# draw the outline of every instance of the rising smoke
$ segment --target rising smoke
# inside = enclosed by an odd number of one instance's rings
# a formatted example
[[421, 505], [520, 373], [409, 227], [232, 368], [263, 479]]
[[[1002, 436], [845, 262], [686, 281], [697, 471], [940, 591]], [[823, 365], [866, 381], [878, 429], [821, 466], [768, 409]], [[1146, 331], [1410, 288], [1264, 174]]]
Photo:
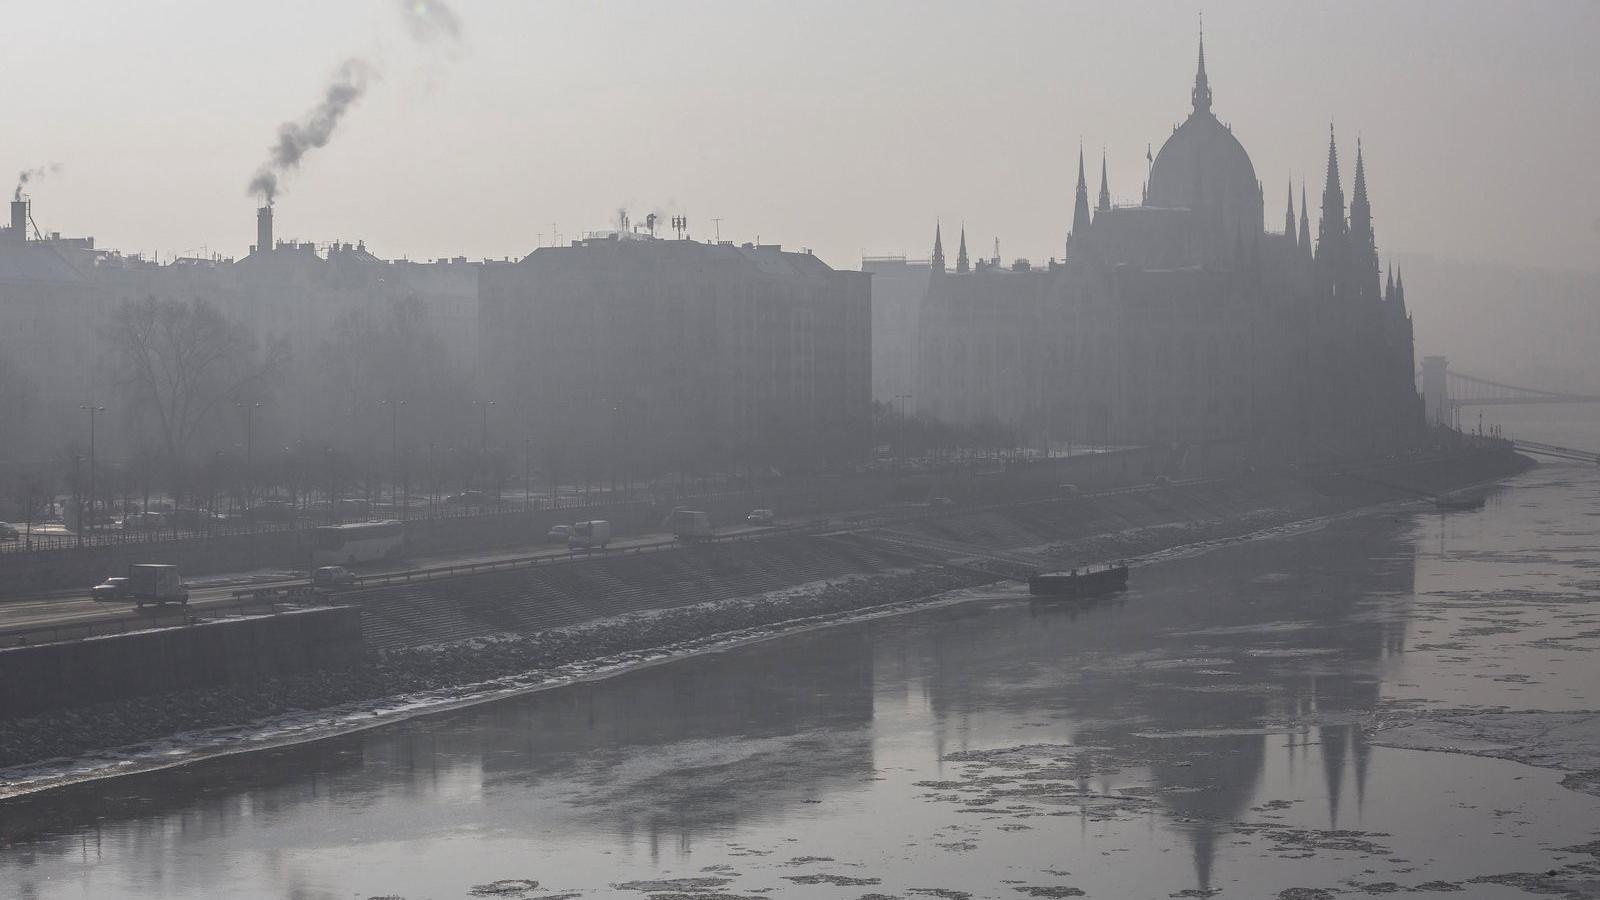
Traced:
[[461, 38], [461, 25], [458, 17], [442, 3], [431, 0], [398, 0], [402, 15], [413, 38], [422, 43], [431, 43], [440, 41], [455, 42]]
[[[308, 151], [327, 145], [345, 114], [365, 93], [371, 83], [381, 77], [378, 68], [363, 59], [351, 57], [338, 68], [323, 93], [321, 101], [300, 119], [282, 124], [268, 157], [250, 181], [246, 193], [262, 196], [269, 204], [279, 191], [281, 179], [297, 168]], [[400, 12], [413, 39], [419, 43], [447, 42], [453, 45], [459, 43], [461, 32], [460, 19], [444, 4], [435, 0], [399, 0]]]
[[18, 176], [18, 181], [14, 193], [14, 201], [21, 201], [23, 197], [23, 190], [30, 182], [59, 171], [61, 167], [60, 163], [51, 163], [47, 165], [21, 171]]
[[278, 191], [280, 177], [296, 169], [309, 150], [326, 146], [347, 110], [362, 96], [377, 73], [371, 65], [357, 57], [342, 63], [326, 88], [321, 102], [298, 121], [286, 122], [279, 127], [277, 140], [270, 150], [268, 161], [263, 164], [249, 184], [248, 193], [262, 195], [269, 203]]

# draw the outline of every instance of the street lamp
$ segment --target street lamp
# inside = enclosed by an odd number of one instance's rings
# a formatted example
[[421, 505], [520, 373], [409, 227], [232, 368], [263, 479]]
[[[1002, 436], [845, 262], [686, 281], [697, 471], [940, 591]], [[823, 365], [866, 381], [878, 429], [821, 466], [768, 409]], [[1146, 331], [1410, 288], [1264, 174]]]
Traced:
[[245, 410], [246, 422], [245, 462], [244, 481], [244, 506], [246, 513], [250, 509], [253, 492], [252, 456], [253, 418], [254, 411], [263, 405], [259, 402], [238, 401], [234, 405]]
[[[90, 427], [89, 488], [89, 528], [92, 529], [94, 524], [94, 507], [96, 494], [95, 481], [96, 457], [96, 434], [95, 423], [96, 413], [105, 411], [105, 407], [89, 404], [79, 406], [79, 409], [89, 412]], [[80, 533], [85, 529], [81, 518], [82, 512], [80, 507], [79, 513], [80, 517], [79, 528]]]
[[[407, 405], [406, 400], [398, 400], [386, 399], [378, 401], [380, 406], [389, 406], [391, 413], [392, 449], [392, 462], [395, 468], [391, 483], [391, 507], [399, 503], [397, 493], [400, 477], [398, 443], [398, 417], [400, 409]], [[403, 509], [401, 519], [405, 518]]]
[[489, 407], [495, 404], [495, 400], [472, 400], [473, 405], [480, 407], [482, 418], [480, 437], [480, 450], [479, 467], [480, 489], [486, 489], [487, 485], [486, 468], [487, 429]]

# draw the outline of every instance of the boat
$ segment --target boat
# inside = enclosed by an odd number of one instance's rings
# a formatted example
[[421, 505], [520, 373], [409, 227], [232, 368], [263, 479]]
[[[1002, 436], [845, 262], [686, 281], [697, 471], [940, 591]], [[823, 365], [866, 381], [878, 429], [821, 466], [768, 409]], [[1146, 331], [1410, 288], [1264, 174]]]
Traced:
[[1486, 504], [1486, 496], [1482, 494], [1471, 495], [1455, 494], [1446, 494], [1435, 497], [1436, 507], [1441, 510], [1468, 511], [1482, 509]]
[[1117, 592], [1126, 589], [1130, 568], [1125, 564], [1113, 564], [1098, 568], [1075, 569], [1065, 572], [1039, 573], [1028, 577], [1029, 593], [1038, 596], [1085, 597]]

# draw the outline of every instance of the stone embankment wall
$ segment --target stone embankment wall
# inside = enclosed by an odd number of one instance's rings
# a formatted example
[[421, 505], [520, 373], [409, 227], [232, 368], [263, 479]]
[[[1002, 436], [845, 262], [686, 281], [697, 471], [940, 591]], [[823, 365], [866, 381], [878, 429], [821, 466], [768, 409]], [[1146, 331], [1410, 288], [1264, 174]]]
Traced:
[[[987, 553], [1043, 567], [1126, 557], [1199, 541], [1239, 536], [1270, 526], [1512, 475], [1531, 463], [1504, 451], [1463, 456], [1448, 463], [1409, 461], [1367, 470], [1311, 476], [1265, 475], [1110, 494], [942, 512], [882, 526], [861, 534], [796, 535], [476, 575], [354, 593], [345, 623], [253, 635], [260, 642], [225, 646], [224, 633], [202, 626], [154, 633], [141, 651], [116, 651], [91, 664], [66, 651], [0, 660], [0, 682], [51, 711], [0, 723], [0, 766], [150, 738], [175, 730], [245, 723], [265, 715], [531, 671], [549, 665], [807, 615], [836, 613], [924, 596], [994, 578], [940, 566], [940, 560]], [[348, 637], [364, 632], [372, 641], [366, 652], [354, 654]], [[790, 596], [778, 592], [801, 584], [814, 587]], [[103, 701], [74, 712], [68, 707], [96, 698]], [[171, 692], [160, 700], [134, 696], [154, 691]], [[211, 640], [207, 647], [159, 642]], [[492, 635], [498, 639], [482, 645], [460, 642]], [[317, 666], [339, 666], [337, 672], [304, 673]], [[62, 678], [75, 687], [51, 687]]]
[[312, 670], [349, 665], [359, 659], [363, 651], [360, 611], [352, 607], [325, 607], [269, 615], [208, 621], [191, 625], [58, 643], [0, 649], [0, 720], [99, 702], [207, 686], [253, 682]]

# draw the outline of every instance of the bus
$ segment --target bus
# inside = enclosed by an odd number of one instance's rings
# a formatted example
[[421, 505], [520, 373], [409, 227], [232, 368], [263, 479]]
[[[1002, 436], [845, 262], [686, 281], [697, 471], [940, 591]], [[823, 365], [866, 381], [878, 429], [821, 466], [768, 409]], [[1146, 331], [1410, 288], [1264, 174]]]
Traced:
[[312, 556], [314, 565], [348, 565], [382, 559], [393, 559], [403, 555], [405, 547], [404, 523], [396, 520], [383, 520], [318, 527], [312, 530]]

